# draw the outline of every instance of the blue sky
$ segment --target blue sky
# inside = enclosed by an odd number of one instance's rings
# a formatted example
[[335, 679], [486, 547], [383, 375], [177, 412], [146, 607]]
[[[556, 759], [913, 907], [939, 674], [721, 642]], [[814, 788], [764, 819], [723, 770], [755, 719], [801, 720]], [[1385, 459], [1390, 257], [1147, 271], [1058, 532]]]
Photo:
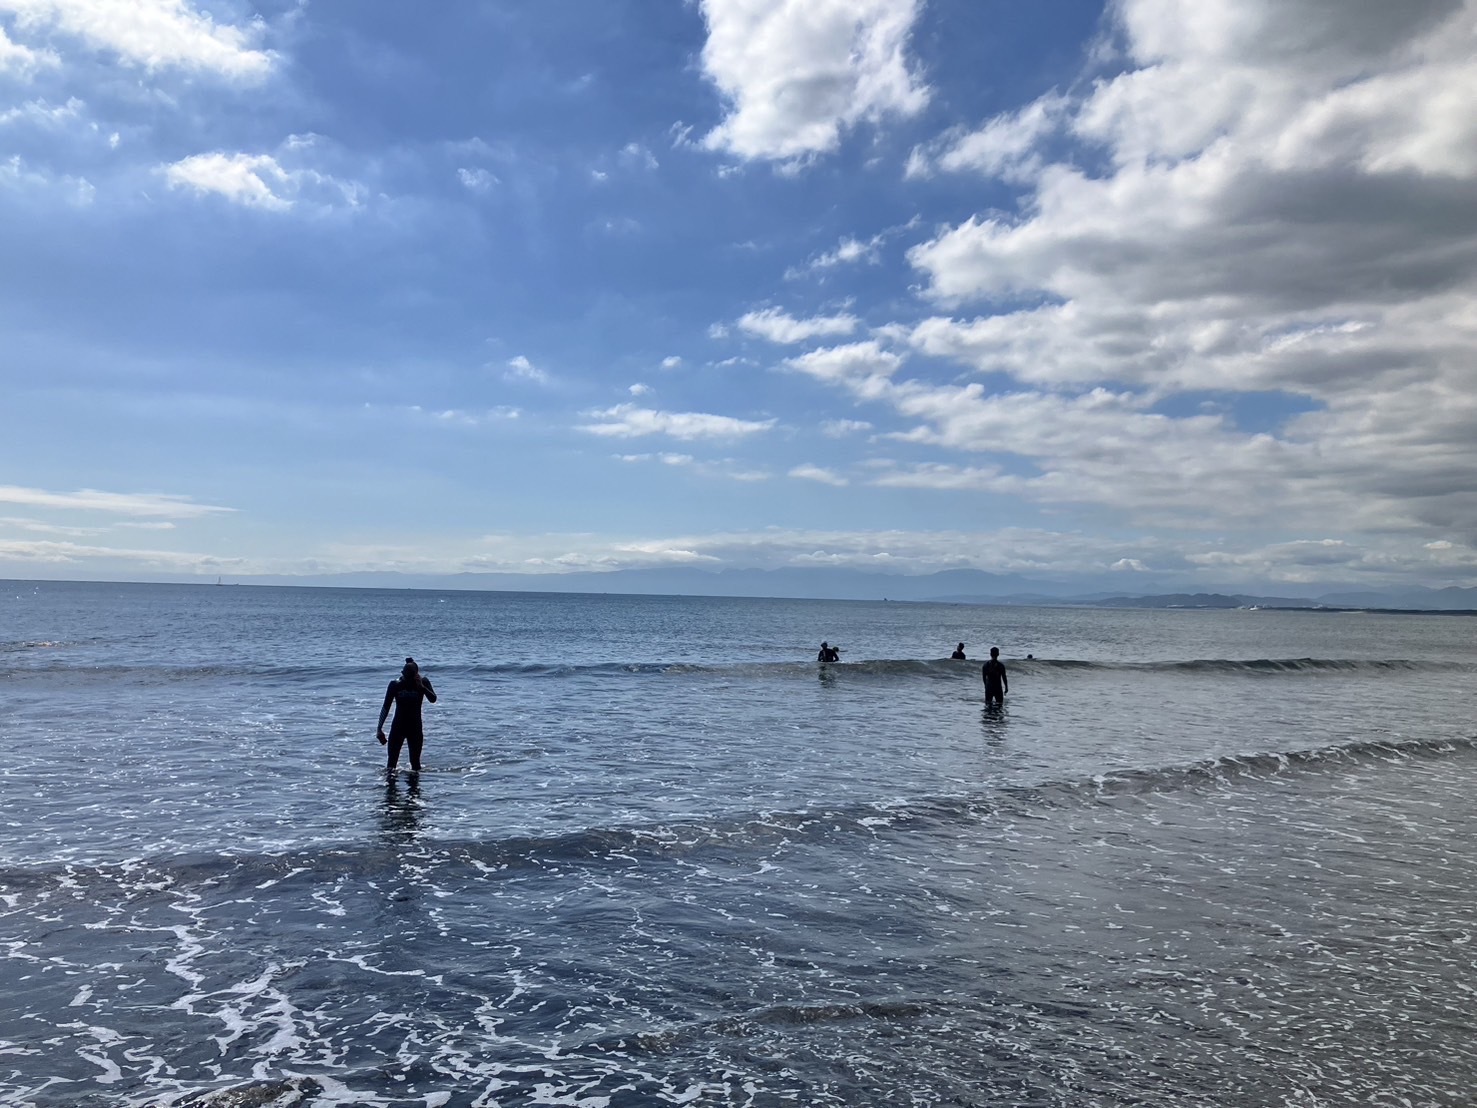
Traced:
[[0, 0], [0, 355], [5, 433], [0, 439], [0, 576], [106, 578], [617, 569], [827, 566], [915, 573], [963, 567], [1066, 579], [1115, 575], [1124, 585], [1477, 584], [1477, 112], [1477, 4], [1442, 0], [1132, 0], [1034, 5], [986, 0], [589, 0], [413, 5], [385, 0]]

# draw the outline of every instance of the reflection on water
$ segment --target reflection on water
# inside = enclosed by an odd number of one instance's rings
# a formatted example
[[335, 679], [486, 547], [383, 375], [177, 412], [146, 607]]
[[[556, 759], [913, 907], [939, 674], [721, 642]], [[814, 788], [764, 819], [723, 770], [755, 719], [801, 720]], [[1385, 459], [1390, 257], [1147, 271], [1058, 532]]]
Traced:
[[420, 775], [416, 773], [408, 773], [405, 779], [405, 787], [402, 791], [399, 774], [391, 774], [387, 776], [380, 823], [381, 838], [389, 845], [412, 842], [418, 838], [422, 831], [425, 809], [421, 796]]
[[999, 741], [1004, 738], [1009, 719], [1009, 715], [1005, 707], [998, 703], [986, 703], [981, 710], [981, 727], [985, 738], [992, 741]]

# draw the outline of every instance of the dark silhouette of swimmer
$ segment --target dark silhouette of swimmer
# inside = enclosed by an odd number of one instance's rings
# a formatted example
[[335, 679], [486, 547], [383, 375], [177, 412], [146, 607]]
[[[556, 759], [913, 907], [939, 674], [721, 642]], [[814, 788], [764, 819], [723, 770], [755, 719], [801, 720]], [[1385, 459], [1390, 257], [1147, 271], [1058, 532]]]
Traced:
[[965, 644], [960, 642], [950, 657], [954, 660], [966, 660], [966, 656], [964, 648]]
[[982, 665], [982, 679], [985, 686], [986, 704], [996, 704], [1003, 705], [1004, 696], [1008, 691], [1008, 680], [1005, 665], [999, 661], [999, 647], [991, 647], [989, 660]]
[[822, 663], [835, 662], [839, 662], [840, 656], [839, 648], [830, 646], [828, 642], [823, 641], [817, 656], [817, 661]]
[[[396, 770], [401, 747], [408, 742], [411, 773], [419, 773], [423, 739], [421, 707], [424, 700], [436, 703], [437, 696], [428, 679], [421, 675], [414, 659], [407, 657], [400, 677], [389, 682], [380, 714], [377, 730], [377, 739], [383, 745], [388, 744], [387, 772], [392, 773]], [[388, 739], [383, 726], [393, 704], [395, 711]]]

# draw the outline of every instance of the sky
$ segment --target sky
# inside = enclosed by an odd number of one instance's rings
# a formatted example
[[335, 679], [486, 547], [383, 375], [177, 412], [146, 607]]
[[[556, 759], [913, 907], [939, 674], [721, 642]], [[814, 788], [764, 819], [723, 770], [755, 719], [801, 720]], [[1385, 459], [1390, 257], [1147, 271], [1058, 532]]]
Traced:
[[0, 0], [0, 577], [182, 580], [284, 575], [827, 567], [913, 574], [964, 568], [1063, 580], [1111, 577], [1124, 589], [1477, 583], [1477, 0], [1054, 0], [464, 0], [427, 6], [387, 0]]

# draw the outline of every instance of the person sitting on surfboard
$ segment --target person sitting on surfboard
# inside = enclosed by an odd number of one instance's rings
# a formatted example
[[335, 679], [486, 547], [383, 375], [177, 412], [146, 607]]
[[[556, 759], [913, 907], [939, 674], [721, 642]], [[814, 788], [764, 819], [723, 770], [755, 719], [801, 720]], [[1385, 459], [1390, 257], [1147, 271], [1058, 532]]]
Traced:
[[817, 661], [822, 663], [839, 662], [840, 656], [840, 652], [838, 648], [830, 646], [828, 642], [822, 641], [817, 657]]
[[966, 660], [965, 648], [965, 644], [960, 642], [951, 656], [952, 660]]
[[[407, 656], [400, 677], [389, 682], [380, 714], [377, 730], [377, 740], [382, 745], [388, 744], [387, 772], [393, 774], [396, 769], [401, 748], [408, 741], [411, 773], [419, 773], [423, 742], [422, 703], [425, 699], [435, 704], [437, 696], [428, 679], [421, 675], [414, 659]], [[392, 705], [396, 708], [388, 739], [384, 730], [384, 724]]]

